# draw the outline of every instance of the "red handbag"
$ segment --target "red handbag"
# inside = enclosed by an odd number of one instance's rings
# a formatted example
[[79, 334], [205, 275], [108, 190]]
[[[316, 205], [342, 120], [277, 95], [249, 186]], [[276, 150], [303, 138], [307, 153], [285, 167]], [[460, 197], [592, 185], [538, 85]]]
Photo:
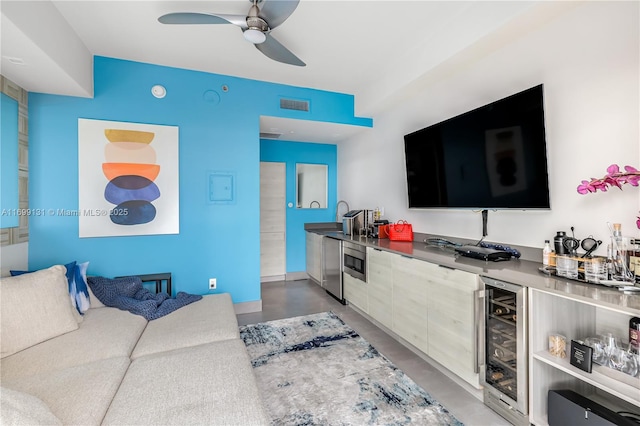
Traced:
[[389, 240], [396, 241], [413, 241], [413, 234], [412, 225], [405, 221], [406, 220], [401, 220], [394, 224], [390, 224], [388, 227], [388, 236]]

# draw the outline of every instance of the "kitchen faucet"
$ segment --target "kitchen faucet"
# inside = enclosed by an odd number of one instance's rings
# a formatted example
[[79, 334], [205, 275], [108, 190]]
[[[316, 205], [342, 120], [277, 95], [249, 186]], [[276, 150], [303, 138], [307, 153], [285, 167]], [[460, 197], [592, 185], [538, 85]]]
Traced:
[[341, 203], [344, 203], [346, 206], [348, 212], [350, 210], [349, 206], [347, 202], [343, 200], [339, 200], [336, 207], [336, 213], [335, 222], [339, 222], [339, 207]]

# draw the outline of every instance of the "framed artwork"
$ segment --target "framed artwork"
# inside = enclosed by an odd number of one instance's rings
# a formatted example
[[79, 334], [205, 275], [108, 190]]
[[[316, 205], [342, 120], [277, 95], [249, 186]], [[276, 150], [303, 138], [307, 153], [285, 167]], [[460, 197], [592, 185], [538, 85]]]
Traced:
[[86, 119], [78, 119], [79, 203], [77, 214], [79, 218], [79, 238], [169, 234], [179, 234], [179, 175], [178, 150], [179, 134], [177, 126], [171, 126]]

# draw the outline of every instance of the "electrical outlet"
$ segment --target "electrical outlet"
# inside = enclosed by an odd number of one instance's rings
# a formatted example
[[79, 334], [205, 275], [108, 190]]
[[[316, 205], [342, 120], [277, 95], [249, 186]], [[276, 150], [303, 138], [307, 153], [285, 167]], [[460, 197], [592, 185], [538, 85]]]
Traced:
[[215, 290], [217, 286], [217, 279], [215, 278], [210, 278], [209, 281], [209, 289], [211, 290]]

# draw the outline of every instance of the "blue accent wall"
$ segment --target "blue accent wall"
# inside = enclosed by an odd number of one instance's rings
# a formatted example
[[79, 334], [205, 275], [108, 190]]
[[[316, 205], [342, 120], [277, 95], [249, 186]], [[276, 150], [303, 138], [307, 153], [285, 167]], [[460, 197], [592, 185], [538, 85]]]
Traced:
[[[337, 202], [337, 145], [327, 144], [309, 143], [260, 139], [260, 160], [267, 162], [279, 162], [286, 163], [286, 204], [292, 203], [294, 207], [286, 209], [286, 273], [306, 271], [306, 238], [304, 228], [304, 223], [319, 222], [335, 222], [335, 210]], [[296, 163], [321, 164], [328, 165], [328, 181], [327, 185], [328, 191], [328, 207], [323, 209], [296, 209]]]
[[[259, 173], [260, 152], [259, 117], [263, 115], [372, 126], [372, 119], [354, 117], [354, 98], [349, 95], [109, 58], [95, 57], [94, 62], [94, 99], [33, 93], [29, 94], [30, 174], [29, 184], [30, 207], [56, 211], [60, 209], [78, 210], [78, 118], [170, 125], [179, 126], [179, 173], [180, 233], [176, 235], [86, 238], [78, 238], [78, 218], [53, 214], [30, 218], [29, 268], [35, 269], [72, 261], [90, 261], [88, 274], [107, 276], [169, 272], [173, 274], [174, 290], [198, 294], [208, 293], [208, 278], [217, 277], [218, 288], [215, 292], [230, 292], [235, 303], [260, 300]], [[209, 197], [209, 178], [212, 171], [227, 171], [234, 176], [234, 202], [227, 204], [211, 203]], [[280, 110], [279, 103], [282, 97], [310, 100], [310, 112]], [[162, 84], [167, 90], [166, 97], [160, 100], [151, 95], [151, 86]], [[335, 204], [335, 192], [329, 202]], [[335, 174], [330, 186], [335, 188]]]

